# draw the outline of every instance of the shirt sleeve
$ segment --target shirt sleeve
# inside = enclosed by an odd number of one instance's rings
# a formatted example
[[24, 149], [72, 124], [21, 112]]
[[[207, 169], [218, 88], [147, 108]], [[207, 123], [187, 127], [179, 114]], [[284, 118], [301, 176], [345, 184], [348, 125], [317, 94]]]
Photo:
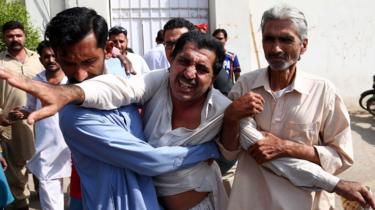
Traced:
[[122, 126], [115, 123], [110, 119], [104, 116], [106, 111], [101, 111], [78, 108], [74, 105], [67, 105], [60, 115], [60, 126], [66, 141], [72, 151], [76, 151], [91, 158], [122, 168], [127, 168], [143, 175], [153, 176], [191, 166], [199, 162], [212, 158], [218, 158], [219, 154], [216, 146], [214, 142], [189, 147], [171, 146], [154, 148], [142, 139], [138, 139]]
[[320, 159], [321, 165], [323, 169], [330, 173], [336, 174], [340, 173], [351, 166], [353, 163], [353, 148], [350, 124], [350, 120], [348, 112], [342, 100], [330, 87], [327, 91], [326, 97], [328, 97], [327, 102], [327, 106], [325, 110], [322, 122], [320, 133], [322, 143], [313, 147], [315, 147]]
[[144, 58], [140, 56], [140, 58], [142, 61], [142, 74], [145, 74], [150, 72], [150, 69], [147, 63]]
[[278, 175], [286, 178], [293, 184], [298, 187], [301, 187], [308, 190], [317, 191], [325, 190], [331, 193], [335, 187], [340, 179], [337, 177], [325, 171], [318, 165], [308, 161], [296, 158], [284, 157], [267, 162], [262, 165], [267, 168], [271, 169], [274, 173]]
[[220, 152], [225, 159], [229, 161], [236, 160], [241, 152], [242, 150], [242, 148], [240, 147], [237, 149], [233, 151], [228, 150], [222, 145], [220, 141], [217, 141], [217, 142], [219, 149]]
[[[272, 170], [276, 174], [283, 177], [288, 179], [293, 184], [298, 187], [302, 187], [308, 190], [318, 191], [323, 189], [331, 193], [340, 179], [325, 171], [318, 165], [308, 161], [296, 158], [284, 157], [285, 158], [280, 158], [264, 163], [263, 166]], [[241, 121], [241, 128], [240, 141], [241, 145], [245, 150], [254, 143], [262, 138], [262, 134], [255, 128], [253, 120], [250, 118], [246, 118]]]
[[76, 85], [80, 87], [84, 91], [85, 99], [82, 106], [90, 108], [95, 108], [109, 110], [133, 103], [140, 103], [142, 104], [148, 101], [166, 80], [169, 71], [165, 70], [153, 71], [139, 77], [124, 78], [111, 75], [101, 75], [85, 81]]

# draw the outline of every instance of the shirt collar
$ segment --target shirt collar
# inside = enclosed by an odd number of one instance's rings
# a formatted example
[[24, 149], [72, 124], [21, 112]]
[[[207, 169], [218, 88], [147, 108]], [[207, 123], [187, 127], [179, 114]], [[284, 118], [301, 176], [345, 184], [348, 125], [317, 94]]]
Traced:
[[[43, 71], [36, 75], [36, 77], [40, 78], [41, 80], [47, 82], [46, 71], [45, 69], [44, 71]], [[59, 84], [69, 84], [68, 79], [65, 74], [62, 80], [61, 80]]]
[[65, 75], [60, 83], [61, 84], [68, 84], [68, 79]]
[[[291, 90], [294, 90], [302, 94], [309, 94], [309, 85], [308, 87], [309, 82], [307, 81], [305, 76], [304, 73], [300, 72], [296, 70], [295, 78], [294, 79], [291, 84]], [[264, 87], [265, 90], [270, 92], [271, 91], [272, 91], [270, 87], [269, 80], [268, 72], [268, 68], [264, 68], [261, 72], [257, 77], [255, 80], [254, 84], [252, 85], [252, 89], [258, 88], [260, 87]]]
[[252, 84], [252, 88], [251, 89], [259, 88], [260, 87], [264, 87], [265, 90], [270, 91], [271, 91], [271, 89], [269, 83], [267, 68], [263, 68], [257, 76], [257, 78], [253, 81], [256, 81]]
[[207, 96], [203, 109], [205, 111], [201, 112], [201, 123], [205, 121], [206, 121], [207, 117], [208, 119], [208, 113], [209, 115], [210, 111], [213, 107], [213, 87], [211, 87], [207, 94]]
[[292, 89], [293, 89], [302, 94], [309, 94], [309, 85], [310, 83], [306, 78], [303, 72], [299, 71], [296, 71], [296, 74], [293, 82], [292, 83]]

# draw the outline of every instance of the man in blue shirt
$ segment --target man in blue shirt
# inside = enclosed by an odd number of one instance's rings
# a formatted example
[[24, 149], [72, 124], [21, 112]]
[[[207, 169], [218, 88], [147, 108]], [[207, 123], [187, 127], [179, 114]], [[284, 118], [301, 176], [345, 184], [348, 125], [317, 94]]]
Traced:
[[[225, 55], [225, 59], [223, 63], [223, 68], [226, 72], [228, 77], [231, 81], [233, 84], [239, 78], [241, 70], [237, 55], [234, 53], [226, 50]], [[225, 45], [228, 39], [227, 31], [225, 29], [221, 29], [219, 28], [214, 31], [212, 35], [225, 47]]]
[[[81, 180], [83, 203], [83, 209], [160, 209], [151, 176], [183, 168], [204, 160], [217, 157], [218, 153], [215, 144], [207, 144], [197, 147], [166, 147], [154, 148], [145, 142], [142, 129], [142, 123], [135, 105], [131, 105], [108, 111], [103, 111], [82, 108], [75, 105], [68, 105], [60, 113], [60, 124], [66, 141], [72, 153], [72, 157]], [[112, 49], [105, 49], [108, 33], [106, 21], [94, 11], [90, 9], [77, 7], [63, 11], [51, 20], [46, 29], [45, 36], [50, 41], [58, 60], [70, 83], [78, 83], [104, 73], [104, 64], [105, 54]]]

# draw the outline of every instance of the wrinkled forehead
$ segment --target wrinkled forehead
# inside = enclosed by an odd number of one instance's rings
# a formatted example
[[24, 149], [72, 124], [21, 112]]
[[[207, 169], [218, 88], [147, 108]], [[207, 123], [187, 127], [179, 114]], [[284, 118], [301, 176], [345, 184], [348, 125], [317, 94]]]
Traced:
[[94, 34], [90, 33], [85, 37], [78, 42], [66, 46], [62, 46], [55, 49], [56, 54], [59, 59], [63, 59], [68, 61], [79, 60], [84, 60], [88, 58], [93, 57], [99, 52], [103, 51], [105, 50], [97, 46], [96, 36], [95, 38]]
[[293, 33], [297, 35], [299, 35], [298, 29], [295, 23], [292, 21], [288, 19], [272, 19], [274, 20], [270, 20], [265, 23], [263, 31], [263, 35], [266, 35], [270, 33], [284, 34]]
[[176, 57], [179, 58], [183, 58], [190, 61], [191, 62], [203, 64], [206, 64], [212, 66], [213, 63], [215, 59], [215, 54], [213, 51], [206, 48], [200, 48], [194, 43], [193, 43], [190, 42], [185, 44], [182, 50], [178, 53]]

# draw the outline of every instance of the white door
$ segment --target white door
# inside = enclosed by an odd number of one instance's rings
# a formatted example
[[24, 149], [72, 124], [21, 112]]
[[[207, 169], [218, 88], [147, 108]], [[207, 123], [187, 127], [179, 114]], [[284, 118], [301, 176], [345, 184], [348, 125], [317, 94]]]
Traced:
[[135, 52], [141, 55], [146, 51], [156, 45], [155, 38], [158, 31], [163, 28], [164, 24], [171, 18], [176, 17], [183, 17], [195, 24], [204, 23], [208, 24], [208, 0], [110, 0], [111, 16], [111, 26], [120, 25], [127, 29], [128, 33], [129, 45]]

